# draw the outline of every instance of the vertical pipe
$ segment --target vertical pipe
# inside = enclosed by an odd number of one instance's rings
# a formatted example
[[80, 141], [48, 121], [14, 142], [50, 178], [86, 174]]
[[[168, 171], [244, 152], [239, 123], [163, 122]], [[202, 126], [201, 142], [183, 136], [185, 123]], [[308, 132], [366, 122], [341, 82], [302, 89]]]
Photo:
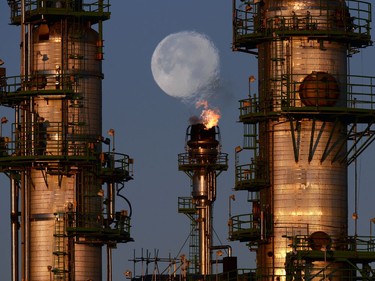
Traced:
[[212, 219], [213, 216], [212, 211], [212, 201], [209, 201], [209, 203], [207, 206], [206, 211], [207, 209], [206, 216], [207, 224], [206, 222], [207, 232], [207, 256], [206, 265], [208, 269], [207, 272], [207, 274], [212, 274], [212, 249], [213, 230]]
[[26, 59], [25, 57], [26, 69], [25, 77], [28, 81], [31, 71], [31, 63], [32, 55], [31, 57], [32, 47], [32, 30], [30, 22], [29, 24], [28, 22], [26, 30], [27, 38], [27, 48], [24, 53], [25, 53]]
[[107, 244], [107, 281], [112, 281], [112, 248], [111, 246]]
[[12, 281], [17, 281], [19, 280], [18, 271], [19, 266], [18, 261], [18, 250], [19, 252], [18, 246], [19, 242], [18, 231], [19, 220], [18, 219], [18, 183], [17, 185], [15, 178], [14, 180], [14, 175], [11, 175], [11, 239], [12, 243], [11, 248], [12, 262], [11, 266], [12, 270], [11, 275], [12, 273], [12, 278], [11, 276]]
[[22, 220], [21, 218], [22, 246], [22, 281], [29, 281], [29, 274], [30, 270], [29, 265], [29, 210], [28, 212], [29, 205], [28, 201], [29, 199], [28, 192], [27, 175], [24, 170], [21, 174], [21, 212]]
[[200, 269], [200, 274], [207, 275], [211, 274], [211, 237], [212, 235], [210, 227], [210, 206], [206, 203], [209, 203], [204, 199], [200, 199], [199, 201], [200, 206], [198, 206], [198, 214], [199, 214], [198, 218], [199, 240], [199, 247], [200, 253], [199, 257]]
[[[234, 23], [235, 23], [236, 17], [236, 0], [232, 0], [232, 23]], [[233, 24], [232, 27], [232, 42], [235, 42], [235, 38], [236, 34], [235, 25]], [[231, 46], [233, 46], [232, 48], [234, 51], [234, 45]]]
[[24, 79], [25, 78], [24, 76], [26, 72], [25, 68], [26, 64], [26, 59], [25, 36], [25, 0], [21, 0], [21, 75]]
[[[25, 281], [29, 281], [30, 275], [30, 210], [30, 203], [29, 176], [29, 171], [22, 171], [23, 191], [23, 214], [24, 222], [23, 220], [24, 232], [24, 271], [25, 269], [24, 278]], [[25, 0], [21, 0], [21, 15], [22, 19], [21, 28], [22, 29], [21, 34], [22, 38], [23, 70], [24, 80], [28, 82], [30, 71], [30, 57], [29, 52], [31, 52], [31, 38], [30, 29], [27, 29], [31, 26], [26, 24], [26, 4]], [[24, 152], [26, 156], [30, 147], [27, 143], [28, 136], [27, 136], [30, 119], [30, 115], [25, 111], [23, 111], [23, 129], [24, 131], [22, 136], [24, 144], [25, 152]], [[31, 104], [29, 106], [33, 106]]]
[[114, 189], [115, 187], [114, 183], [111, 182], [107, 184], [107, 189], [108, 195], [107, 193], [108, 206], [107, 204], [108, 212], [108, 218], [112, 220], [114, 219], [115, 211], [115, 200], [114, 195], [115, 197], [115, 191]]
[[[14, 183], [15, 179], [11, 177], [11, 185], [15, 184], [17, 190], [11, 192], [15, 192], [13, 195], [17, 196], [17, 198], [13, 197], [12, 201], [14, 205], [13, 204], [11, 209], [15, 211], [13, 219], [17, 219], [17, 225], [12, 225], [12, 240], [14, 244], [14, 247], [12, 247], [12, 261], [12, 275], [13, 281], [19, 281], [19, 267], [20, 263], [19, 256], [20, 249], [19, 248], [19, 219], [20, 221], [19, 213], [19, 209], [20, 187], [20, 180], [19, 178], [17, 184]], [[14, 131], [15, 135], [15, 139], [19, 139], [20, 135], [19, 127], [20, 113], [20, 109], [18, 105], [15, 109], [15, 126]], [[20, 150], [19, 144], [15, 147], [16, 151]], [[12, 190], [15, 189], [11, 186]], [[22, 221], [22, 216], [21, 218]], [[22, 215], [22, 211], [21, 214]]]
[[20, 178], [21, 184], [21, 276], [22, 280], [28, 280], [26, 279], [25, 266], [25, 206], [24, 202], [25, 200], [25, 187], [24, 176], [24, 172], [21, 172], [21, 180]]
[[211, 211], [211, 202], [209, 199], [211, 191], [210, 192], [209, 177], [209, 173], [203, 169], [197, 171], [193, 179], [193, 196], [196, 202], [196, 207], [198, 212], [198, 216], [197, 223], [198, 221], [199, 243], [199, 253], [200, 274], [205, 275], [211, 274], [211, 256], [210, 252], [212, 232], [211, 225]]
[[[25, 213], [25, 173], [23, 170], [21, 173], [21, 233], [21, 258], [22, 256], [21, 264], [22, 268], [21, 275], [22, 280], [28, 281], [28, 272], [26, 264], [26, 252], [27, 244], [25, 232], [25, 224], [26, 220]], [[26, 73], [26, 48], [25, 43], [26, 45], [25, 34], [26, 34], [25, 29], [25, 0], [21, 0], [21, 59], [21, 79], [25, 79]], [[24, 138], [25, 129], [21, 128], [22, 130], [21, 134]], [[22, 143], [20, 149], [27, 151]], [[19, 125], [16, 121], [17, 131]], [[20, 117], [24, 119], [24, 116]]]
[[30, 278], [30, 191], [29, 186], [30, 188], [29, 181], [29, 176], [30, 176], [28, 172], [26, 172], [25, 177], [25, 229], [25, 250], [26, 277], [25, 281], [31, 281]]

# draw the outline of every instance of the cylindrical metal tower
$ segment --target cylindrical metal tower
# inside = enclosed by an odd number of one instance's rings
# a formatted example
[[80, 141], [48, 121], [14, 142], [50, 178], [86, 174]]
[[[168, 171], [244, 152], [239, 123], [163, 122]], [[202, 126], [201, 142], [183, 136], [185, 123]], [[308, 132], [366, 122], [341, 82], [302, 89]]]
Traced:
[[[190, 245], [192, 248], [197, 247], [197, 252], [190, 255], [191, 263], [197, 263], [198, 272], [192, 272], [202, 275], [210, 275], [212, 272], [212, 248], [213, 228], [212, 224], [213, 214], [213, 204], [216, 199], [216, 178], [222, 171], [227, 170], [227, 154], [221, 153], [219, 140], [220, 136], [218, 127], [206, 128], [204, 124], [198, 123], [188, 127], [186, 137], [186, 152], [179, 155], [179, 170], [183, 171], [192, 179], [192, 191], [188, 209], [194, 209], [193, 217], [194, 223], [194, 230], [198, 235], [198, 245]], [[191, 268], [197, 268], [193, 264]]]
[[[260, 145], [266, 160], [270, 165], [271, 187], [260, 191], [261, 203], [266, 206], [273, 215], [273, 228], [270, 243], [260, 244], [258, 252], [258, 264], [265, 269], [263, 273], [278, 276], [285, 275], [284, 267], [287, 249], [285, 247], [285, 236], [299, 235], [310, 235], [317, 231], [321, 231], [332, 237], [347, 237], [347, 174], [346, 163], [333, 160], [334, 155], [345, 152], [345, 147], [339, 146], [332, 150], [327, 157], [323, 157], [325, 149], [329, 140], [335, 143], [346, 137], [345, 126], [338, 121], [334, 130], [334, 122], [310, 118], [292, 120], [281, 115], [277, 120], [268, 120], [259, 128], [259, 134], [265, 136]], [[291, 36], [283, 40], [277, 36], [270, 41], [259, 44], [259, 78], [261, 82], [259, 89], [260, 103], [270, 106], [264, 110], [277, 111], [281, 109], [285, 90], [288, 86], [288, 82], [299, 82], [299, 96], [294, 97], [293, 101], [301, 106], [336, 106], [345, 105], [346, 97], [345, 81], [346, 77], [346, 45], [339, 42], [312, 40], [307, 36]], [[314, 28], [318, 31], [330, 28], [327, 19], [337, 11], [345, 11], [344, 1], [327, 1], [325, 5], [318, 1], [302, 1], [295, 12], [296, 1], [267, 1], [262, 8], [266, 19], [276, 19], [285, 15], [293, 15], [297, 18], [306, 17], [305, 25], [317, 25], [303, 28]], [[309, 152], [310, 142], [314, 142], [314, 151]], [[343, 24], [336, 27], [340, 31], [347, 27]], [[342, 19], [343, 23], [347, 21], [345, 13]], [[293, 134], [296, 140], [290, 141]]]
[[[64, 89], [68, 82], [75, 95], [80, 95], [80, 105], [69, 104], [59, 96], [53, 97], [42, 95], [35, 96], [31, 105], [31, 109], [23, 110], [22, 114], [25, 118], [24, 123], [36, 124], [37, 135], [37, 144], [33, 149], [39, 149], [38, 155], [60, 155], [66, 148], [69, 154], [85, 156], [85, 144], [90, 143], [96, 143], [97, 137], [101, 135], [101, 61], [97, 59], [97, 43], [99, 39], [98, 33], [93, 30], [87, 22], [78, 22], [60, 19], [56, 21], [49, 21], [33, 28], [30, 45], [29, 75], [40, 77], [41, 85], [37, 84], [30, 89], [38, 91], [38, 87], [46, 91]], [[82, 213], [89, 217], [89, 227], [100, 227], [100, 222], [95, 218], [101, 215], [101, 198], [95, 195], [101, 188], [101, 183], [95, 179], [95, 166], [88, 167], [68, 177], [58, 173], [45, 176], [46, 170], [31, 169], [28, 176], [35, 187], [30, 189], [30, 213], [32, 220], [30, 227], [31, 238], [30, 249], [30, 279], [37, 280], [47, 276], [46, 265], [55, 265], [50, 253], [56, 252], [55, 243], [48, 238], [54, 235], [56, 221], [63, 218], [56, 218], [55, 214], [66, 213], [69, 205], [74, 206], [77, 201], [76, 192], [81, 193], [83, 197], [82, 204], [78, 207]], [[94, 280], [101, 278], [101, 247], [84, 244], [76, 244], [74, 251], [75, 267], [75, 276], [78, 281], [88, 277]], [[64, 134], [68, 137], [79, 134], [84, 140], [72, 140], [65, 143]], [[67, 249], [61, 244], [59, 251], [66, 253]], [[45, 249], [45, 255], [40, 255], [40, 248]], [[82, 77], [78, 78], [76, 73], [80, 73]], [[64, 81], [70, 75], [70, 81]], [[26, 120], [28, 115], [30, 120]]]
[[[360, 48], [371, 44], [369, 29], [371, 5], [362, 1], [278, 0], [256, 0], [252, 1], [233, 1], [233, 41], [234, 50], [256, 54], [258, 58], [258, 95], [249, 94], [249, 98], [241, 102], [240, 121], [245, 124], [245, 148], [252, 151], [252, 160], [245, 170], [244, 165], [236, 168], [236, 188], [247, 190], [253, 194], [253, 212], [250, 217], [251, 227], [246, 237], [237, 233], [239, 219], [235, 218], [232, 238], [250, 242], [257, 251], [257, 275], [263, 280], [292, 280], [298, 276], [311, 280], [319, 280], [327, 276], [332, 280], [339, 280], [353, 274], [353, 269], [343, 260], [324, 260], [324, 252], [347, 250], [348, 230], [347, 165], [359, 154], [356, 147], [368, 130], [366, 126], [362, 134], [357, 134], [361, 124], [371, 125], [374, 118], [363, 118], [363, 114], [373, 114], [372, 106], [360, 109], [356, 102], [366, 104], [366, 94], [355, 98], [347, 71], [347, 58]], [[295, 257], [299, 250], [319, 251], [320, 258]], [[354, 139], [354, 144], [348, 146], [347, 142]]]
[[[103, 53], [102, 22], [109, 18], [109, 1], [45, 1], [8, 1], [11, 11], [12, 24], [21, 26], [21, 76], [7, 80], [2, 86], [1, 104], [15, 108], [15, 122], [12, 129], [12, 136], [7, 142], [3, 156], [0, 161], [2, 171], [10, 175], [12, 182], [12, 211], [20, 206], [21, 226], [21, 264], [22, 280], [102, 280], [102, 246], [107, 245], [109, 254], [117, 242], [130, 242], [130, 215], [125, 211], [114, 213], [115, 186], [119, 191], [130, 178], [130, 158], [126, 155], [112, 152], [104, 153], [101, 148], [103, 143], [109, 145], [110, 140], [102, 137], [102, 94], [101, 90]], [[19, 261], [13, 260], [13, 280], [18, 280]], [[18, 214], [12, 214], [12, 224], [18, 223]], [[18, 253], [18, 241], [14, 241], [13, 253]], [[104, 183], [107, 190], [101, 189]], [[111, 272], [109, 263], [107, 272]], [[18, 238], [14, 232], [12, 237]]]

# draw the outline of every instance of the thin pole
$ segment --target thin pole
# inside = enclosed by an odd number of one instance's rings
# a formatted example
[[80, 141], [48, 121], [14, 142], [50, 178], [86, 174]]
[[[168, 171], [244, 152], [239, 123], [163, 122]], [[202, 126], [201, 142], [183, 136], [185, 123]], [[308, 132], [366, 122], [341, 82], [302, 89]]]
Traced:
[[11, 175], [11, 238], [12, 242], [11, 251], [12, 262], [11, 266], [12, 272], [11, 271], [12, 277], [12, 281], [18, 281], [19, 279], [18, 273], [19, 271], [18, 253], [19, 251], [18, 246], [19, 242], [18, 229], [19, 220], [18, 219], [18, 185], [15, 180], [13, 175]]
[[112, 250], [111, 246], [107, 244], [107, 281], [112, 281]]

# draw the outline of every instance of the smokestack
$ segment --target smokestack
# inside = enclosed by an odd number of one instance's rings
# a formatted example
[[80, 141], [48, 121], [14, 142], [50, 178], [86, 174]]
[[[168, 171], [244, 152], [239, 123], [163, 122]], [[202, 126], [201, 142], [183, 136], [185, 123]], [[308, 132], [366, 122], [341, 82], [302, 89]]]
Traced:
[[195, 210], [194, 223], [194, 228], [199, 238], [199, 245], [191, 245], [191, 248], [198, 247], [198, 260], [190, 256], [191, 269], [198, 268], [198, 272], [190, 272], [202, 275], [208, 275], [212, 273], [212, 246], [213, 231], [212, 224], [213, 216], [212, 212], [213, 204], [216, 198], [216, 178], [220, 173], [228, 168], [227, 159], [227, 154], [220, 153], [220, 136], [219, 127], [216, 126], [209, 129], [202, 123], [197, 123], [187, 127], [186, 138], [186, 152], [179, 155], [179, 170], [184, 171], [191, 179], [192, 183], [191, 202], [192, 206]]

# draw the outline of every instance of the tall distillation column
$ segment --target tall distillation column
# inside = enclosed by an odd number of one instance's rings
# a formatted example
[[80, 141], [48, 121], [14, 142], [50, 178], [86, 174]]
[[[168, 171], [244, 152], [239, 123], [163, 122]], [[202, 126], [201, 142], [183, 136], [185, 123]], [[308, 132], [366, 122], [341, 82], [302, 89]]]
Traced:
[[[304, 278], [339, 280], [352, 275], [355, 270], [348, 265], [359, 261], [344, 262], [324, 259], [323, 252], [344, 250], [350, 247], [343, 242], [348, 240], [348, 229], [347, 166], [359, 155], [357, 147], [364, 137], [374, 138], [370, 128], [375, 119], [371, 116], [374, 112], [372, 105], [364, 105], [372, 99], [372, 85], [369, 93], [355, 92], [348, 72], [347, 59], [361, 48], [370, 45], [371, 4], [362, 1], [274, 0], [233, 1], [233, 49], [258, 55], [258, 95], [249, 92], [249, 99], [241, 101], [240, 121], [245, 125], [245, 148], [252, 150], [252, 159], [246, 170], [243, 166], [237, 166], [236, 187], [254, 194], [251, 229], [245, 237], [235, 231], [241, 228], [236, 225], [232, 238], [250, 242], [257, 252], [257, 273], [262, 280], [282, 280], [304, 276]], [[302, 249], [321, 252], [319, 258], [294, 258], [293, 254]], [[352, 147], [346, 143], [352, 140]], [[240, 221], [236, 217], [235, 224]], [[372, 257], [365, 262], [371, 262]], [[373, 81], [368, 78], [370, 85]]]
[[213, 228], [212, 224], [213, 214], [213, 204], [216, 198], [216, 178], [222, 171], [227, 170], [227, 154], [221, 153], [219, 138], [220, 138], [219, 127], [206, 128], [204, 124], [198, 123], [188, 127], [186, 137], [186, 153], [179, 154], [178, 158], [179, 162], [179, 170], [183, 171], [192, 179], [192, 190], [190, 204], [194, 212], [195, 227], [198, 234], [199, 245], [189, 245], [198, 247], [197, 257], [191, 257], [193, 264], [197, 259], [198, 265], [198, 271], [194, 272], [204, 276], [212, 274], [212, 248]]
[[15, 109], [15, 122], [12, 127], [12, 136], [6, 141], [0, 162], [1, 170], [11, 177], [12, 185], [12, 225], [20, 224], [20, 243], [13, 227], [12, 255], [21, 254], [21, 261], [12, 260], [13, 280], [18, 280], [18, 271], [21, 267], [22, 280], [73, 280], [77, 281], [102, 280], [102, 246], [107, 245], [108, 260], [107, 279], [111, 281], [111, 250], [117, 243], [130, 241], [130, 215], [128, 211], [115, 212], [114, 205], [116, 192], [122, 189], [124, 183], [130, 179], [131, 161], [127, 155], [112, 152], [102, 152], [102, 144], [110, 145], [110, 139], [102, 137], [102, 61], [103, 57], [102, 22], [109, 19], [109, 1], [95, 1], [69, 0], [53, 1], [9, 0], [12, 25], [21, 25], [21, 76], [5, 78], [1, 91], [1, 104]]

